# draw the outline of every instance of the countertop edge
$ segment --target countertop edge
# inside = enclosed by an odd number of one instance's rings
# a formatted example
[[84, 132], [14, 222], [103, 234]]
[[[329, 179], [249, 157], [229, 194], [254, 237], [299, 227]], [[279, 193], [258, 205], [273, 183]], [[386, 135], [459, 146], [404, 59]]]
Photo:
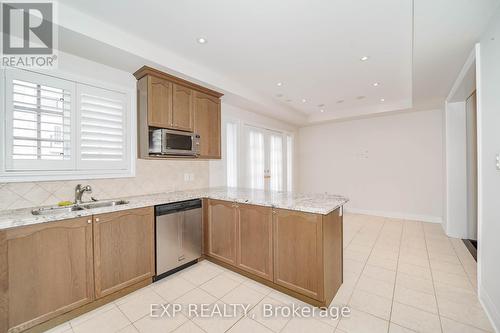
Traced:
[[[216, 195], [200, 195], [196, 193], [191, 194], [189, 193], [184, 194], [177, 192], [161, 193], [158, 194], [120, 198], [131, 201], [130, 203], [118, 206], [105, 207], [79, 211], [62, 214], [41, 216], [29, 215], [25, 215], [33, 208], [26, 208], [6, 211], [12, 218], [0, 216], [0, 231], [45, 223], [63, 221], [69, 219], [109, 213], [126, 210], [139, 208], [152, 207], [159, 205], [195, 199], [208, 199], [235, 202], [243, 204], [247, 204], [266, 207], [273, 207], [280, 209], [290, 210], [322, 215], [327, 215], [341, 207], [349, 201], [347, 198], [336, 196], [337, 203], [324, 209], [319, 208], [305, 207], [299, 205], [294, 207], [264, 202], [256, 202], [248, 199], [228, 198], [222, 198]], [[164, 197], [171, 194], [173, 198]], [[15, 216], [24, 215], [26, 216], [18, 218]]]

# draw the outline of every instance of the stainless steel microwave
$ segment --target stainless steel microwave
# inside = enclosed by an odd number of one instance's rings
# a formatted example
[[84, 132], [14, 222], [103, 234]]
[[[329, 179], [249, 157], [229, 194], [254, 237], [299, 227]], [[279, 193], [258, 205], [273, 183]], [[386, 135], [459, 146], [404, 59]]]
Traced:
[[194, 133], [167, 129], [149, 129], [149, 151], [150, 155], [159, 155], [198, 156], [200, 152], [199, 140], [200, 136]]

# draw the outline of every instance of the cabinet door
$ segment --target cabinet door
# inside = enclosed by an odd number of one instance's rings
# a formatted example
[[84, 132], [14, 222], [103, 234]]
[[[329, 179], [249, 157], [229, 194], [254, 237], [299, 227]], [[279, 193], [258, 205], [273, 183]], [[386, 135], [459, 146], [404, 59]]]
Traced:
[[163, 79], [152, 76], [148, 76], [149, 85], [148, 94], [148, 126], [167, 128], [172, 126], [172, 83]]
[[200, 157], [211, 158], [221, 158], [220, 146], [221, 138], [220, 99], [199, 92], [195, 92], [194, 104], [195, 126], [195, 132], [200, 135]]
[[323, 267], [322, 238], [322, 220], [321, 215], [285, 210], [277, 209], [273, 211], [274, 236], [275, 240], [274, 245], [274, 282], [282, 286], [321, 301], [323, 298]]
[[67, 220], [11, 229], [0, 233], [0, 294], [2, 301], [0, 315], [0, 332], [6, 332], [8, 328], [16, 327], [16, 331], [21, 331], [88, 303], [94, 299], [94, 289], [92, 239], [92, 218], [76, 218]]
[[273, 280], [273, 260], [272, 255], [273, 251], [272, 247], [273, 243], [272, 239], [272, 208], [266, 207], [242, 204], [238, 206], [238, 226], [237, 230], [238, 234], [237, 247], [237, 266], [242, 269], [271, 281]]
[[152, 277], [155, 271], [154, 264], [154, 215], [152, 207], [128, 210], [94, 216], [94, 250], [95, 280], [96, 298], [102, 297], [144, 280]]
[[172, 117], [172, 127], [179, 130], [192, 131], [194, 130], [193, 117], [194, 119], [193, 102], [193, 91], [189, 88], [179, 85], [173, 83], [173, 94]]
[[225, 262], [236, 266], [236, 209], [233, 203], [224, 201], [212, 200], [208, 200], [208, 238], [208, 255]]

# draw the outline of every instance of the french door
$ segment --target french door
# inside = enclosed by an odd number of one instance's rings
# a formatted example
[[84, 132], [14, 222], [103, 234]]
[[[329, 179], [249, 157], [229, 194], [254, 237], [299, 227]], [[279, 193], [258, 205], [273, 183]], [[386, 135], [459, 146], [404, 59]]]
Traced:
[[251, 126], [245, 126], [244, 140], [246, 156], [244, 156], [245, 164], [245, 185], [251, 188], [277, 191], [281, 191], [285, 190], [286, 169], [285, 164], [285, 142], [283, 133], [278, 132]]

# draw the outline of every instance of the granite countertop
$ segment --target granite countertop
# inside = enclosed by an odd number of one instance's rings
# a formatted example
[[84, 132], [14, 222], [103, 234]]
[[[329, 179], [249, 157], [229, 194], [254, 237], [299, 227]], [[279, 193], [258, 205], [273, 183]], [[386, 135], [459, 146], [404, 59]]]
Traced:
[[204, 189], [180, 191], [139, 196], [120, 198], [130, 202], [123, 205], [99, 208], [49, 215], [32, 215], [31, 210], [38, 207], [0, 211], [0, 230], [17, 227], [92, 215], [170, 203], [199, 198], [206, 198], [265, 206], [273, 207], [298, 211], [326, 215], [344, 205], [349, 199], [338, 195], [318, 194], [306, 194], [291, 192], [282, 192], [258, 190], [241, 188], [220, 187]]

